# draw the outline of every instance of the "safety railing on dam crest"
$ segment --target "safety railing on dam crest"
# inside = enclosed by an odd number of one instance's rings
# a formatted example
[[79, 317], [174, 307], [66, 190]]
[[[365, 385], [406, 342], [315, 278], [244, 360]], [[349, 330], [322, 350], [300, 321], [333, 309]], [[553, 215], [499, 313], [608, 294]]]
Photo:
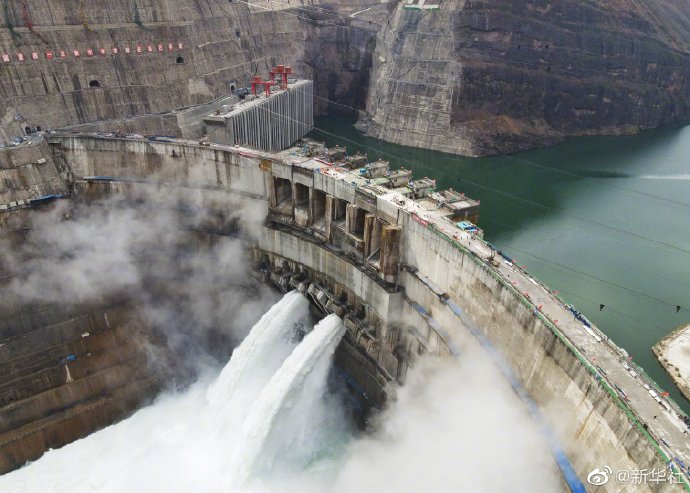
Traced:
[[[653, 436], [643, 424], [641, 419], [629, 405], [622, 399], [605, 378], [594, 366], [578, 349], [560, 329], [522, 293], [498, 272], [489, 266], [484, 260], [439, 229], [434, 223], [414, 218], [420, 224], [469, 258], [477, 265], [488, 273], [505, 288], [509, 290], [520, 302], [526, 308], [533, 312], [536, 316], [550, 331], [587, 370], [601, 386], [616, 404], [625, 414], [628, 419], [649, 442], [653, 447], [659, 458], [667, 464], [673, 461], [661, 447], [657, 438]], [[680, 476], [684, 490], [690, 492], [690, 485], [684, 474]], [[550, 294], [551, 290], [542, 285]], [[562, 303], [561, 299], [557, 300]]]

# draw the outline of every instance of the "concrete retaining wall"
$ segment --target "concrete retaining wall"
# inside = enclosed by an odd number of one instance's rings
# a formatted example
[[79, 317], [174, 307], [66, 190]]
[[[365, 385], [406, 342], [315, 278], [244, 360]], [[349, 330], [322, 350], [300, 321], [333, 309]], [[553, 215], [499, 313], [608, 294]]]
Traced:
[[[582, 479], [593, 469], [607, 464], [615, 471], [621, 470], [662, 468], [666, 465], [646, 435], [626, 414], [617, 400], [598, 383], [581, 359], [519, 298], [519, 294], [500, 282], [488, 267], [446, 241], [433, 231], [408, 217], [404, 224], [405, 242], [403, 261], [418, 270], [415, 274], [405, 272], [401, 280], [408, 298], [426, 307], [460, 344], [471, 344], [472, 337], [467, 328], [439, 297], [440, 293], [446, 293], [472, 317], [476, 325], [504, 357], [534, 401], [540, 406], [550, 426], [556, 433]], [[638, 485], [637, 491], [676, 491], [677, 485]], [[630, 485], [620, 485], [613, 481], [606, 485], [598, 487], [597, 491], [629, 491]], [[433, 279], [434, 289], [422, 281], [425, 277]]]
[[67, 192], [66, 177], [61, 175], [51, 156], [50, 148], [44, 140], [34, 143], [0, 149], [0, 210], [11, 209], [21, 205], [32, 199], [54, 194], [63, 194]]
[[192, 187], [225, 189], [262, 197], [266, 194], [263, 174], [260, 169], [258, 159], [244, 156], [240, 153], [209, 146], [202, 146], [192, 142], [171, 142], [140, 139], [122, 139], [74, 136], [76, 137], [52, 137], [52, 142], [59, 144], [77, 179], [85, 177], [115, 177], [181, 184]]

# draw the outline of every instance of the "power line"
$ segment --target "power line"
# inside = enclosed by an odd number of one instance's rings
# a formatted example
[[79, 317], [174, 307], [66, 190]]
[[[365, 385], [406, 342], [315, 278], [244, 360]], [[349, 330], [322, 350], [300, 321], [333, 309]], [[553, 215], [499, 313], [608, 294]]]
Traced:
[[[544, 258], [511, 245], [507, 245], [508, 247], [531, 256], [546, 263], [556, 265], [570, 272], [582, 275], [606, 285], [620, 289], [636, 296], [645, 298], [656, 303], [674, 308], [678, 306], [655, 297], [597, 277], [593, 275], [575, 269]], [[314, 126], [314, 129], [337, 139], [341, 139], [386, 155], [387, 153], [378, 150], [370, 146], [364, 145], [343, 137], [341, 137]], [[529, 203], [543, 208], [547, 210], [553, 210], [544, 205], [514, 196], [505, 192], [487, 187], [483, 187], [494, 191], [511, 198]], [[645, 237], [600, 223], [593, 222], [611, 230], [629, 234], [648, 241], [666, 244]], [[257, 107], [263, 110], [285, 119], [295, 121], [294, 119], [258, 105]], [[398, 156], [388, 154], [390, 156], [414, 164], [406, 159]], [[483, 186], [469, 180], [463, 180], [480, 187]], [[690, 310], [681, 307], [680, 309], [690, 314]], [[690, 252], [674, 246], [667, 245], [682, 251]], [[589, 222], [589, 220], [576, 216], [573, 217]]]
[[[480, 188], [494, 192], [512, 199], [518, 201], [550, 211], [555, 210], [545, 205], [520, 197], [505, 192], [494, 188], [479, 184], [470, 180], [452, 175], [442, 170], [433, 168], [427, 165], [413, 162], [405, 158], [388, 153], [364, 144], [359, 143], [343, 137], [335, 135], [317, 127], [313, 127], [317, 131], [326, 134], [340, 140], [349, 142], [355, 145], [366, 148], [378, 153], [407, 163], [413, 166], [420, 166], [428, 169], [434, 173], [438, 173], [453, 179], [465, 182]], [[574, 214], [564, 213], [566, 216], [570, 216], [590, 224], [594, 224], [603, 228], [622, 234], [634, 237], [651, 243], [655, 243], [677, 251], [680, 254], [686, 256], [690, 255], [690, 251], [675, 245], [659, 240], [655, 240], [639, 234], [605, 224], [592, 219], [585, 218]]]
[[[494, 188], [479, 184], [465, 178], [459, 178], [439, 169], [434, 169], [426, 165], [413, 162], [407, 159], [384, 152], [374, 148], [333, 134], [325, 131], [315, 126], [314, 129], [338, 139], [344, 140], [356, 145], [367, 148], [379, 153], [410, 164], [425, 167], [435, 173], [439, 173], [454, 179], [466, 182], [480, 188], [486, 189], [513, 199], [519, 201], [550, 211], [555, 210], [545, 205], [520, 197], [502, 191]], [[649, 238], [643, 235], [608, 225], [595, 220], [582, 217], [575, 214], [565, 214], [587, 223], [596, 225], [614, 232], [634, 237], [651, 243], [655, 243], [677, 251], [685, 256], [690, 255], [690, 250], [662, 241]], [[285, 116], [276, 113], [276, 115], [283, 117]], [[324, 98], [320, 98], [329, 101], [331, 101]]]
[[336, 102], [319, 96], [315, 94], [314, 95], [315, 98], [329, 103], [335, 105], [343, 107], [351, 110], [358, 113], [366, 115], [367, 114], [365, 111], [357, 109], [348, 105]]
[[[502, 157], [511, 160], [516, 161], [520, 164], [527, 165], [573, 177], [595, 181], [602, 186], [608, 186], [658, 200], [667, 202], [685, 207], [690, 208], [690, 204], [680, 201], [663, 197], [650, 193], [634, 189], [613, 184], [602, 184], [593, 178], [547, 166], [520, 157], [507, 155]], [[360, 114], [368, 116], [367, 112], [342, 103], [340, 103], [315, 95], [315, 98], [334, 105], [349, 109]], [[413, 109], [420, 109], [407, 105], [399, 105], [402, 107]], [[470, 120], [462, 123], [472, 123], [485, 120]], [[497, 116], [493, 118], [499, 118]]]
[[[646, 332], [649, 328], [658, 325], [617, 310], [616, 310], [608, 304], [606, 306], [606, 312], [620, 319], [625, 318], [633, 321], [632, 325], [641, 330]], [[601, 304], [588, 298], [575, 293], [567, 289], [558, 288], [560, 293], [577, 298], [582, 301], [592, 304], [596, 309]], [[626, 324], [630, 325], [630, 322], [623, 322]]]
[[[319, 13], [325, 15], [329, 15], [337, 18], [341, 20], [349, 18], [345, 17], [340, 13], [326, 8], [313, 5], [304, 6], [294, 6], [290, 5], [289, 0], [287, 4], [283, 1], [279, 0], [266, 0], [266, 1], [284, 6], [288, 9], [293, 9], [302, 11], [307, 14], [312, 13]], [[372, 23], [382, 27], [382, 25], [376, 22], [368, 21], [370, 24]], [[273, 12], [278, 12], [283, 11], [283, 9], [280, 9]], [[350, 18], [357, 20], [356, 18], [350, 16]], [[374, 7], [380, 4], [374, 4]]]
[[[665, 301], [645, 293], [640, 292], [613, 282], [605, 280], [593, 275], [542, 257], [507, 243], [503, 243], [506, 247], [530, 256], [545, 263], [557, 266], [570, 272], [581, 275], [605, 285], [624, 291], [633, 295], [647, 299], [656, 303], [670, 307], [675, 309], [679, 305], [671, 303]], [[690, 313], [690, 309], [680, 307], [682, 311]]]
[[680, 201], [659, 196], [646, 192], [613, 184], [602, 184], [592, 177], [585, 176], [548, 166], [542, 165], [536, 162], [514, 156], [503, 156], [507, 159], [515, 161], [519, 163], [547, 170], [565, 175], [582, 179], [592, 180], [602, 185], [607, 186], [634, 193], [661, 201], [664, 201], [690, 208], [690, 204]]
[[[647, 275], [656, 277], [665, 281], [672, 282], [690, 289], [690, 284], [677, 279], [662, 275], [658, 273], [643, 269], [635, 265], [618, 261], [588, 250], [587, 255], [599, 258], [613, 264], [616, 264], [627, 269], [632, 269]], [[483, 218], [482, 221], [487, 221], [499, 225], [503, 228], [507, 229], [511, 231], [520, 232], [520, 230], [505, 223], [492, 218]]]
[[[588, 224], [594, 224], [609, 230], [644, 240], [649, 242], [658, 244], [685, 254], [690, 254], [690, 250], [662, 241], [649, 238], [643, 235], [615, 227], [602, 223], [590, 218], [586, 218], [570, 213], [562, 213], [566, 216], [569, 216], [585, 222]], [[480, 188], [492, 191], [519, 201], [527, 203], [546, 210], [553, 211], [553, 208], [534, 201], [513, 195], [503, 191], [474, 182], [465, 178], [456, 178], [460, 181], [466, 182]]]

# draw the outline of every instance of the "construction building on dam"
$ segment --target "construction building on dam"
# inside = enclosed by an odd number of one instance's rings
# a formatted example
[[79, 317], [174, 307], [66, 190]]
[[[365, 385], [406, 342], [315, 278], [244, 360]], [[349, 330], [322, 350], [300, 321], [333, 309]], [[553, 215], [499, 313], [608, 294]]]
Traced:
[[[19, 146], [0, 150], [0, 168], [5, 189], [0, 196], [0, 225], [7, 240], [22, 245], [34, 217], [65, 203], [96, 204], [105, 197], [136, 201], [141, 190], [194, 190], [213, 219], [193, 231], [192, 247], [240, 236], [257, 278], [285, 292], [296, 288], [306, 294], [319, 314], [336, 313], [348, 329], [336, 353], [335, 364], [346, 373], [351, 389], [368, 408], [384, 403], [388, 383], [403, 382], [408, 369], [423, 353], [461, 359], [463, 347], [476, 345], [489, 353], [544, 431], [567, 490], [583, 492], [588, 473], [605, 465], [616, 470], [673, 470], [675, 481], [639, 486], [639, 491], [677, 491], [688, 486], [687, 471], [679, 461], [690, 456], [684, 436], [686, 416], [668, 399], [651, 400], [645, 374], [630, 371], [625, 354], [581, 314], [481, 237], [479, 202], [454, 190], [437, 190], [433, 177], [414, 177], [407, 169], [391, 169], [388, 163], [304, 138], [313, 126], [313, 82], [292, 77], [290, 66], [276, 66], [267, 79], [253, 78], [250, 87], [236, 87], [232, 95], [167, 116], [180, 137], [72, 130], [45, 133]], [[154, 343], [165, 346], [156, 330], [135, 316], [137, 300], [124, 293], [88, 304], [53, 304], [7, 307], [0, 322], [2, 379], [0, 391], [0, 470], [6, 472], [127, 415], [154, 395], [179, 368], [175, 355], [160, 349], [167, 371], [151, 370], [144, 347]], [[225, 196], [261, 211], [261, 225], [247, 229], [231, 213]], [[6, 287], [27, 275], [6, 267], [1, 280]], [[206, 135], [200, 139], [183, 138], [186, 128]], [[601, 485], [599, 491], [620, 491], [617, 483]]]

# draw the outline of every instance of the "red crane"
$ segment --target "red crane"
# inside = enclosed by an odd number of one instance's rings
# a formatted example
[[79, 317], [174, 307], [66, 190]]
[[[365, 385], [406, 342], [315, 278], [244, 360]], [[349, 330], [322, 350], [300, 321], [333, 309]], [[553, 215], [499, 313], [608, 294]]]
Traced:
[[270, 74], [271, 81], [275, 81], [275, 77], [276, 75], [280, 76], [282, 80], [279, 83], [281, 89], [288, 89], [288, 76], [292, 74], [292, 70], [290, 66], [279, 65], [275, 67], [269, 72]]
[[267, 98], [271, 95], [271, 87], [276, 84], [273, 80], [268, 81], [268, 80], [264, 81], [261, 76], [255, 75], [251, 81], [251, 90], [252, 94], [257, 95], [256, 90], [257, 86], [263, 86]]
[[[269, 71], [270, 80], [263, 80], [261, 76], [255, 75], [251, 80], [251, 91], [255, 96], [257, 93], [257, 86], [263, 86], [267, 97], [271, 96], [271, 88], [274, 86], [279, 86], [279, 88], [284, 90], [288, 88], [288, 78], [292, 73], [292, 69], [290, 66], [278, 65]], [[278, 76], [278, 80], [276, 80], [276, 76]]]

